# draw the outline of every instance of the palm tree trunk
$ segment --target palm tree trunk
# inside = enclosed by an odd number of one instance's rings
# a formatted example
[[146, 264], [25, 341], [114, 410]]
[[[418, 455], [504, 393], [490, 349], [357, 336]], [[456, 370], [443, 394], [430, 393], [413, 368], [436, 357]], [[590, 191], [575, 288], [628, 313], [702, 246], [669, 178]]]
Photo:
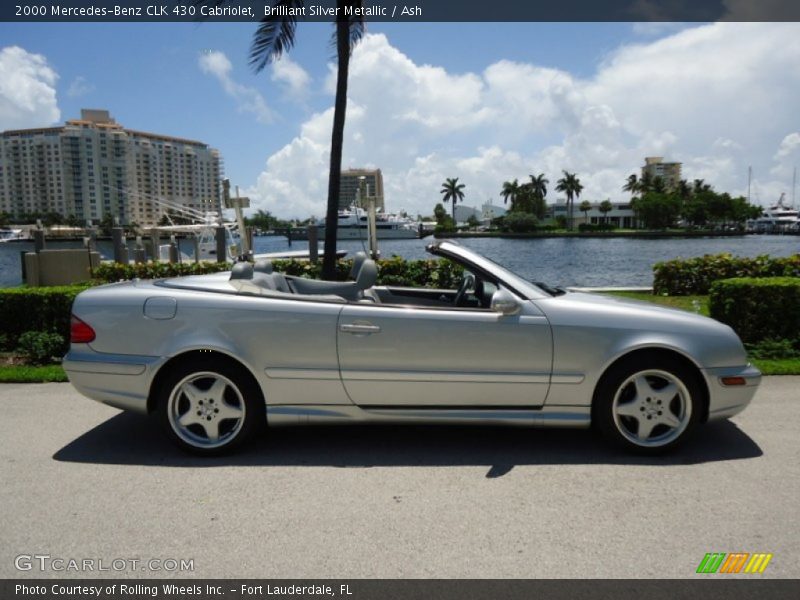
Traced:
[[329, 184], [325, 228], [324, 252], [322, 268], [322, 278], [328, 280], [335, 280], [336, 268], [336, 252], [338, 217], [343, 139], [347, 102], [347, 91], [350, 53], [349, 20], [343, 16], [337, 19], [336, 26], [338, 67], [336, 92], [331, 145]]

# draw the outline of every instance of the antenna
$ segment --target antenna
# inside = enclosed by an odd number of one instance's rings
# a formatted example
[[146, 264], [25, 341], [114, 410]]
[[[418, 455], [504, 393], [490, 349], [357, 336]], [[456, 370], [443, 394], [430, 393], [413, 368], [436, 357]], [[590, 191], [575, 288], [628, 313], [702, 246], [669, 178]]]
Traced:
[[792, 206], [795, 207], [796, 205], [796, 196], [797, 174], [797, 167], [794, 167], [793, 173], [792, 190]]

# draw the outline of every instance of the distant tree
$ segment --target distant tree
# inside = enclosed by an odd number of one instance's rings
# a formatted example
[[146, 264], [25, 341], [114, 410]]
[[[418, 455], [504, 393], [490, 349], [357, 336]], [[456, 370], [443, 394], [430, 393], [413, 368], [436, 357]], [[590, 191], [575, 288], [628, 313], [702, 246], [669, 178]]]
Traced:
[[520, 185], [517, 178], [512, 181], [507, 181], [503, 182], [502, 189], [500, 194], [504, 199], [504, 204], [507, 204], [510, 199], [513, 205], [515, 200], [520, 189]]
[[8, 212], [3, 211], [1, 212], [0, 213], [0, 227], [6, 227], [10, 224], [11, 220], [11, 216]]
[[270, 212], [259, 209], [255, 214], [250, 217], [246, 217], [245, 220], [246, 225], [263, 230], [269, 230], [275, 227], [277, 220]]
[[575, 198], [579, 198], [580, 194], [583, 190], [583, 186], [575, 173], [570, 173], [564, 170], [563, 177], [557, 181], [556, 190], [565, 193], [567, 199], [568, 221], [570, 231], [574, 226], [574, 202]]
[[584, 218], [586, 223], [588, 223], [588, 213], [591, 209], [592, 208], [592, 204], [588, 200], [584, 200], [579, 206], [579, 210], [584, 213]]
[[652, 181], [652, 184], [650, 190], [656, 193], [662, 193], [666, 192], [666, 183], [664, 179], [660, 176], [655, 176]]
[[699, 194], [703, 192], [708, 192], [712, 190], [712, 187], [708, 184], [705, 183], [703, 179], [695, 179], [693, 182], [693, 194]]
[[636, 174], [632, 174], [628, 176], [625, 184], [621, 190], [631, 193], [633, 197], [639, 192], [639, 182]]
[[115, 225], [114, 218], [110, 212], [106, 212], [101, 219], [98, 225], [99, 229], [101, 235], [106, 236], [110, 236]]
[[480, 222], [477, 217], [473, 214], [471, 214], [468, 218], [466, 222], [469, 227], [473, 229], [477, 228], [480, 224]]
[[605, 224], [607, 219], [607, 213], [613, 210], [613, 206], [610, 200], [607, 199], [601, 202], [598, 208], [599, 212], [603, 215], [602, 220], [603, 218], [603, 224]]
[[676, 194], [660, 193], [651, 191], [643, 194], [632, 201], [632, 205], [637, 217], [644, 225], [646, 229], [662, 230], [673, 226], [679, 217], [681, 212], [681, 203], [680, 199]]
[[442, 184], [442, 188], [440, 191], [443, 197], [443, 202], [452, 201], [452, 217], [455, 224], [457, 222], [455, 214], [456, 203], [459, 201], [463, 201], [465, 184], [458, 184], [458, 178], [447, 178]]
[[681, 198], [685, 200], [689, 198], [692, 193], [692, 189], [689, 183], [684, 179], [680, 179], [677, 185], [676, 191]]
[[529, 175], [531, 182], [532, 190], [535, 196], [536, 197], [544, 200], [546, 196], [547, 192], [547, 186], [549, 183], [549, 181], [542, 172], [538, 176]]
[[436, 221], [439, 225], [443, 224], [445, 220], [448, 216], [447, 211], [441, 203], [437, 203], [434, 209], [434, 217]]
[[82, 227], [86, 224], [83, 221], [73, 214], [69, 214], [65, 220], [65, 224], [71, 227]]

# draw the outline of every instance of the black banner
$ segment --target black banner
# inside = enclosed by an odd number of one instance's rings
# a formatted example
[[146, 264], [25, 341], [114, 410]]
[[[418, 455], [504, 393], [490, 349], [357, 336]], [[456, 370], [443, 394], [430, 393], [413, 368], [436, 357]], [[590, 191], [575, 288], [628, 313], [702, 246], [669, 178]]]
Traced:
[[356, 14], [344, 2], [333, 0], [313, 0], [304, 2], [290, 14], [285, 6], [276, 6], [276, 0], [191, 0], [158, 2], [153, 0], [17, 0], [0, 4], [0, 20], [11, 22], [42, 22], [231, 21], [256, 22], [268, 16], [291, 16], [300, 21], [331, 21], [339, 17], [361, 16], [370, 21], [403, 22], [574, 22], [700, 22], [724, 20], [733, 21], [800, 21], [800, 3], [796, 0], [772, 0], [765, 2], [750, 0], [515, 0], [421, 0], [406, 2], [391, 0], [365, 0]]
[[76, 580], [0, 580], [0, 597], [4, 600], [18, 599], [39, 600], [146, 600], [150, 599], [175, 600], [195, 599], [200, 600], [227, 598], [231, 600], [309, 600], [334, 597], [343, 600], [488, 600], [603, 599], [614, 600], [632, 598], [652, 600], [730, 600], [747, 599], [770, 600], [795, 599], [800, 596], [800, 580], [793, 580], [743, 579], [725, 579], [716, 575], [706, 579], [678, 580], [340, 580]]

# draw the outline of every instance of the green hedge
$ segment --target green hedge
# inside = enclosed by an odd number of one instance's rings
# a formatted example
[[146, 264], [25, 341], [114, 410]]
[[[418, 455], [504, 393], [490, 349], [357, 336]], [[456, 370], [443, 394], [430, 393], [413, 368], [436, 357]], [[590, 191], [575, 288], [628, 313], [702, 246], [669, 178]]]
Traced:
[[72, 303], [77, 294], [86, 289], [85, 285], [76, 286], [0, 288], [0, 321], [4, 337], [2, 350], [13, 350], [17, 348], [20, 336], [29, 331], [56, 333], [62, 336], [65, 344], [57, 351], [61, 353], [66, 352], [70, 333], [70, 317]]
[[[454, 288], [458, 286], [463, 270], [452, 262], [445, 260], [406, 260], [398, 256], [378, 261], [378, 285]], [[151, 264], [127, 265], [116, 263], [104, 263], [93, 272], [98, 283], [106, 283], [137, 278], [144, 279], [153, 279], [187, 275], [205, 274], [229, 270], [230, 266], [223, 263], [205, 263]], [[321, 263], [313, 264], [306, 261], [288, 260], [273, 260], [273, 266], [276, 271], [295, 276], [317, 279], [321, 277]], [[337, 278], [341, 280], [346, 279], [352, 264], [352, 260], [339, 260], [337, 264]]]
[[706, 295], [715, 281], [739, 277], [800, 277], [800, 253], [787, 257], [779, 257], [775, 258], [765, 255], [753, 258], [735, 257], [729, 254], [719, 254], [687, 259], [678, 259], [657, 263], [654, 267], [654, 293], [660, 295], [680, 296], [685, 295]]
[[711, 287], [709, 298], [710, 316], [731, 326], [745, 343], [755, 343], [765, 340], [798, 340], [800, 336], [800, 277], [767, 277], [765, 278], [741, 278], [721, 280], [714, 283]]

